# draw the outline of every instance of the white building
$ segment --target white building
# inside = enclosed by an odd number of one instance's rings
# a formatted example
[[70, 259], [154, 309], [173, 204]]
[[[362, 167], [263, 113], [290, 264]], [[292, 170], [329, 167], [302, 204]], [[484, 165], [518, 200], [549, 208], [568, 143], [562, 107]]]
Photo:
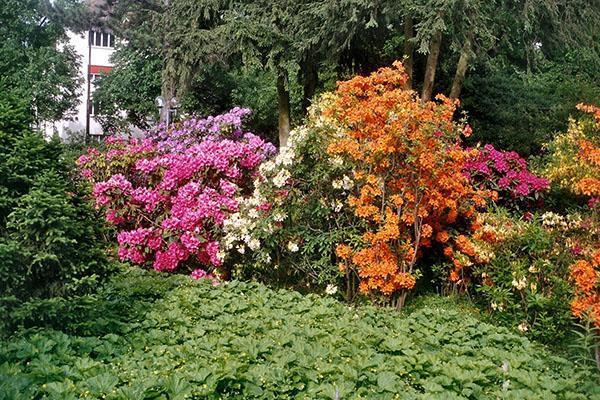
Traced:
[[103, 135], [102, 128], [95, 118], [94, 114], [95, 110], [93, 99], [94, 81], [100, 78], [102, 74], [108, 73], [112, 68], [110, 57], [114, 53], [115, 39], [114, 35], [100, 30], [90, 30], [83, 34], [68, 32], [69, 44], [73, 46], [80, 59], [80, 77], [84, 78], [79, 102], [73, 115], [68, 119], [46, 124], [44, 130], [47, 136], [58, 134], [60, 138], [64, 140], [74, 135], [97, 137]]

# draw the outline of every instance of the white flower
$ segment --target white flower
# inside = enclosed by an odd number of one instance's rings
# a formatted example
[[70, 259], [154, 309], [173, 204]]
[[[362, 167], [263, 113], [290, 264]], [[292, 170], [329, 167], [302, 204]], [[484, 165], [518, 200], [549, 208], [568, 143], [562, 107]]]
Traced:
[[343, 164], [343, 158], [339, 156], [335, 156], [335, 157], [329, 159], [330, 163], [335, 166], [342, 166]]
[[223, 250], [219, 250], [216, 255], [218, 260], [223, 261], [225, 258], [226, 254]]
[[343, 186], [343, 181], [341, 180], [334, 180], [332, 183], [332, 187], [335, 189], [341, 189]]
[[345, 175], [342, 180], [342, 186], [344, 190], [350, 190], [354, 185], [354, 181], [349, 177]]
[[491, 303], [491, 307], [493, 310], [497, 310], [498, 306], [497, 303], [493, 302]]
[[343, 207], [343, 202], [340, 202], [342, 201], [336, 199], [336, 200], [332, 202], [332, 207], [333, 211], [337, 213], [341, 211]]
[[249, 217], [253, 219], [257, 219], [259, 216], [258, 210], [254, 208], [251, 208], [248, 213]]
[[522, 278], [518, 280], [515, 277], [512, 282], [512, 286], [516, 288], [518, 290], [523, 290], [527, 285], [527, 283], [526, 278]]
[[277, 222], [282, 222], [287, 218], [287, 214], [283, 212], [279, 211], [273, 214], [273, 220]]
[[299, 249], [299, 247], [297, 243], [290, 241], [289, 241], [287, 245], [287, 249], [291, 252], [297, 252]]
[[325, 290], [325, 292], [329, 295], [333, 295], [337, 293], [338, 289], [338, 287], [337, 286], [332, 284], [328, 284]]
[[294, 153], [292, 148], [288, 146], [288, 147], [283, 148], [279, 154], [276, 158], [276, 164], [289, 166], [293, 164]]
[[532, 264], [528, 269], [529, 272], [532, 273], [537, 273], [538, 271], [538, 270], [536, 266]]
[[290, 172], [286, 169], [282, 169], [282, 170], [278, 172], [276, 176], [273, 179], [273, 183], [276, 187], [280, 188], [283, 187], [291, 176]]
[[260, 242], [258, 239], [254, 238], [253, 238], [248, 241], [248, 247], [252, 250], [254, 251], [260, 248]]
[[518, 330], [523, 333], [527, 331], [528, 331], [528, 327], [526, 322], [521, 322], [518, 326]]
[[259, 167], [259, 172], [264, 175], [269, 172], [270, 172], [275, 168], [275, 164], [273, 161], [269, 160], [262, 163]]
[[244, 254], [245, 252], [245, 246], [243, 245], [239, 245], [238, 244], [237, 249], [240, 254]]

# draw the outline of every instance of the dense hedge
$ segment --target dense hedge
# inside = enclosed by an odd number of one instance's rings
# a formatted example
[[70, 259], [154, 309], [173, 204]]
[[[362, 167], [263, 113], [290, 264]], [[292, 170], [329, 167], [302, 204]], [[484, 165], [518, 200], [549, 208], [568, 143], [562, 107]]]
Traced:
[[332, 299], [286, 291], [272, 291], [261, 285], [233, 282], [213, 288], [206, 280], [196, 281], [184, 276], [168, 276], [134, 270], [117, 278], [99, 294], [84, 296], [75, 301], [55, 303], [15, 314], [26, 325], [27, 311], [44, 316], [47, 326], [23, 331], [0, 343], [0, 394], [9, 399], [54, 398], [160, 399], [285, 398], [309, 399], [326, 398], [407, 398], [504, 398], [583, 399], [600, 398], [600, 387], [591, 375], [564, 359], [554, 356], [525, 338], [480, 321], [473, 315], [448, 303], [436, 300], [400, 317], [397, 312], [370, 307], [350, 308]]

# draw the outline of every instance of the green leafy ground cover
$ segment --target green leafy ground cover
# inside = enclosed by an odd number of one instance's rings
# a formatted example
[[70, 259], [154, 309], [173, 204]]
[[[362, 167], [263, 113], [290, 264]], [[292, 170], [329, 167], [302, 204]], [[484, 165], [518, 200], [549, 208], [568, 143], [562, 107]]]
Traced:
[[[73, 300], [44, 301], [12, 311], [11, 323], [21, 325], [17, 332], [0, 340], [0, 399], [85, 398], [127, 399], [220, 399], [224, 398], [365, 399], [486, 399], [587, 399], [600, 398], [600, 386], [592, 374], [521, 336], [486, 323], [446, 298], [429, 299], [403, 313], [366, 306], [354, 309], [332, 299], [286, 291], [274, 291], [258, 284], [234, 282], [216, 287], [184, 277], [158, 275], [134, 270], [119, 276], [97, 295], [86, 295]], [[31, 315], [44, 322], [44, 326], [33, 326]], [[12, 328], [5, 319], [4, 332]]]

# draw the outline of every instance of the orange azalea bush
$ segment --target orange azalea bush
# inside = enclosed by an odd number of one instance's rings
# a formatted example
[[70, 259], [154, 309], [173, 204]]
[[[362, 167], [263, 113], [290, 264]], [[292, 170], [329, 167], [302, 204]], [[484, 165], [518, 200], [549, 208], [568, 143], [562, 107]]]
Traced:
[[359, 189], [348, 201], [356, 216], [367, 222], [369, 228], [363, 235], [361, 245], [351, 247], [344, 244], [338, 245], [336, 253], [344, 261], [340, 269], [354, 268], [360, 278], [360, 291], [364, 293], [379, 293], [385, 295], [396, 307], [401, 307], [407, 294], [415, 285], [417, 276], [416, 265], [425, 248], [439, 247], [454, 266], [449, 275], [452, 282], [464, 285], [468, 279], [466, 268], [481, 261], [481, 253], [472, 236], [480, 226], [477, 211], [495, 193], [474, 188], [462, 172], [464, 163], [472, 154], [461, 147], [461, 136], [470, 134], [470, 127], [453, 122], [457, 102], [439, 95], [436, 102], [421, 102], [415, 92], [403, 89], [407, 77], [400, 62], [395, 62], [392, 68], [383, 68], [367, 77], [358, 77], [339, 83], [334, 99], [323, 114], [339, 123], [338, 134], [327, 147], [330, 155], [343, 157], [354, 166], [354, 177]]

